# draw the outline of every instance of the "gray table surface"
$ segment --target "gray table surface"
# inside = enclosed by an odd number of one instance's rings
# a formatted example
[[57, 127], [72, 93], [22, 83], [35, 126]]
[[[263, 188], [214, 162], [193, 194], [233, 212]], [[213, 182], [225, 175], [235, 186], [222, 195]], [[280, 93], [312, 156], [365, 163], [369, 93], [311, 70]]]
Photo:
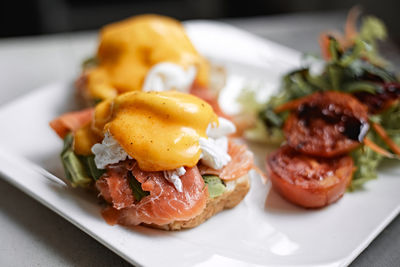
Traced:
[[[0, 266], [129, 266], [128, 263], [83, 232], [53, 212], [22, 192], [0, 179]], [[24, 38], [0, 39], [0, 78], [0, 106], [33, 89], [49, 83], [62, 80], [71, 81], [78, 73], [81, 59], [92, 54], [96, 46], [96, 32], [90, 32]], [[318, 53], [318, 46], [317, 41], [318, 33], [326, 29], [339, 28], [343, 25], [345, 18], [345, 12], [334, 12], [336, 13], [302, 14], [244, 19], [222, 20], [228, 23], [274, 41], [301, 51]], [[400, 266], [400, 217], [397, 217], [370, 245], [351, 265], [355, 266]], [[386, 55], [399, 64], [399, 54], [394, 46], [388, 45], [385, 49]]]

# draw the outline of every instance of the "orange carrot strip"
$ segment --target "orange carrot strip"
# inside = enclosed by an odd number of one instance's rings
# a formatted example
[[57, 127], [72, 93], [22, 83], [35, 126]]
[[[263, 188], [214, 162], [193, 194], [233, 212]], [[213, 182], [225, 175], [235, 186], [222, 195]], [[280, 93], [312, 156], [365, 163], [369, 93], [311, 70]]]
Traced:
[[377, 123], [372, 123], [372, 126], [374, 129], [383, 140], [389, 147], [394, 153], [400, 156], [400, 148], [388, 135], [382, 126]]
[[318, 40], [320, 47], [321, 53], [323, 58], [328, 61], [329, 60], [332, 58], [331, 54], [329, 50], [329, 46], [330, 40], [329, 35], [325, 33], [321, 33]]
[[302, 104], [303, 100], [303, 98], [299, 98], [301, 99], [296, 99], [285, 103], [278, 106], [274, 108], [274, 112], [279, 113], [284, 111], [296, 109], [298, 106]]
[[364, 139], [364, 144], [377, 153], [382, 155], [383, 156], [390, 158], [396, 158], [396, 156], [384, 149], [380, 147], [368, 138], [366, 136]]
[[353, 40], [358, 34], [356, 24], [357, 24], [357, 20], [359, 17], [361, 13], [361, 9], [359, 6], [355, 6], [351, 8], [348, 14], [345, 26], [345, 36], [346, 46], [351, 44]]
[[339, 43], [341, 48], [343, 48], [343, 44], [345, 41], [344, 35], [339, 32], [330, 30], [332, 31], [325, 31], [321, 33], [320, 33], [318, 42], [319, 42], [320, 47], [322, 56], [326, 61], [329, 61], [332, 57], [329, 46], [330, 44], [330, 37], [332, 37], [336, 39]]

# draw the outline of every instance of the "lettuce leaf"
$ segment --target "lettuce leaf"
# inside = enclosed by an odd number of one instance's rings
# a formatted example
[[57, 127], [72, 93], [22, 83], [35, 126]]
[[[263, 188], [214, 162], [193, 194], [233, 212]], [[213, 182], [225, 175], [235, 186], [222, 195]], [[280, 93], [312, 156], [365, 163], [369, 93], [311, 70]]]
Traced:
[[61, 154], [61, 158], [66, 175], [67, 179], [69, 180], [72, 187], [88, 187], [94, 180], [89, 176], [84, 164], [81, 161], [78, 155], [75, 154], [73, 150], [73, 137], [72, 133], [68, 133], [64, 139], [64, 147]]

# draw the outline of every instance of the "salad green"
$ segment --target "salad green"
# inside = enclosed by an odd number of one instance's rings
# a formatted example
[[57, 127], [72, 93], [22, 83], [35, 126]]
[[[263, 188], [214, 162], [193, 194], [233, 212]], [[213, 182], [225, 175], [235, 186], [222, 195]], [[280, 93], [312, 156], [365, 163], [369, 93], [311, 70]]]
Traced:
[[66, 175], [67, 179], [69, 180], [72, 187], [87, 187], [92, 183], [93, 179], [90, 177], [86, 167], [81, 161], [80, 156], [76, 155], [73, 150], [73, 135], [74, 134], [70, 133], [65, 136], [64, 141], [64, 146], [61, 155], [63, 165]]
[[132, 191], [134, 197], [136, 201], [139, 201], [144, 197], [150, 194], [148, 191], [144, 191], [141, 186], [141, 183], [133, 176], [131, 172], [128, 172], [128, 179], [130, 187]]
[[[370, 122], [379, 124], [395, 144], [400, 145], [400, 105], [398, 100], [400, 96], [400, 82], [394, 73], [391, 65], [379, 55], [378, 42], [387, 38], [387, 32], [383, 23], [377, 17], [369, 16], [363, 18], [359, 32], [349, 38], [348, 33], [344, 36], [332, 35], [328, 33], [321, 35], [320, 43], [324, 59], [308, 55], [304, 57], [303, 67], [286, 74], [283, 78], [279, 92], [268, 100], [261, 109], [257, 109], [257, 121], [254, 128], [248, 130], [245, 136], [258, 140], [263, 140], [269, 143], [281, 144], [283, 140], [282, 127], [289, 113], [288, 111], [282, 112], [276, 112], [276, 108], [286, 103], [309, 95], [316, 92], [334, 90], [352, 94], [368, 106], [370, 115]], [[377, 178], [377, 169], [384, 156], [376, 152], [366, 145], [362, 145], [358, 150], [351, 152], [356, 168], [350, 189], [355, 189], [363, 185], [366, 181]], [[244, 107], [244, 113], [249, 114], [248, 109], [260, 106], [251, 90], [243, 90], [239, 103]], [[396, 153], [382, 138], [372, 126], [367, 136], [369, 140], [386, 150], [391, 150]], [[390, 106], [382, 106], [382, 103], [390, 103]]]

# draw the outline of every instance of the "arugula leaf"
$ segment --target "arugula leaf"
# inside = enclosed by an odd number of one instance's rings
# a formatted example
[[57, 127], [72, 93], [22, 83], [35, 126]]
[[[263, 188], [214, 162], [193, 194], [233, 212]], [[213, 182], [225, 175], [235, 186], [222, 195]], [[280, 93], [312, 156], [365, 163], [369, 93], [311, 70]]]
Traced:
[[282, 127], [284, 121], [282, 117], [277, 114], [270, 108], [265, 108], [260, 114], [260, 116], [268, 126], [275, 127]]
[[368, 43], [367, 49], [363, 50], [363, 54], [372, 64], [379, 66], [384, 66], [388, 65], [388, 62], [378, 55], [378, 41], [386, 40], [387, 36], [387, 31], [385, 26], [383, 22], [377, 18], [373, 16], [367, 16], [363, 20], [358, 38]]
[[349, 93], [361, 92], [363, 92], [361, 91], [370, 93], [375, 94], [379, 88], [379, 86], [378, 86], [374, 83], [366, 81], [356, 81], [352, 82], [345, 83], [341, 86], [343, 86], [343, 91], [345, 91]]
[[335, 65], [328, 65], [327, 68], [327, 72], [328, 72], [331, 83], [331, 89], [333, 90], [337, 90], [337, 91], [341, 90], [341, 85], [343, 78], [343, 71], [339, 66]]
[[369, 45], [364, 41], [360, 39], [356, 39], [354, 42], [354, 46], [346, 50], [338, 63], [343, 67], [347, 67], [351, 64], [356, 60], [357, 60], [369, 49]]
[[339, 60], [341, 56], [341, 53], [340, 46], [337, 40], [333, 37], [329, 37], [329, 51], [332, 59], [330, 60], [334, 62]]
[[392, 140], [398, 145], [400, 145], [400, 102], [396, 102], [398, 103], [394, 104], [388, 109], [381, 114], [380, 113], [379, 120], [381, 125]]
[[350, 191], [352, 191], [359, 188], [366, 182], [377, 178], [377, 168], [380, 162], [382, 161], [383, 157], [377, 153], [373, 151], [368, 147], [363, 146], [362, 147], [352, 152], [351, 155], [353, 158], [356, 169], [355, 173], [353, 174], [353, 178], [349, 188]]
[[98, 169], [96, 165], [94, 160], [95, 156], [93, 155], [89, 155], [91, 156], [83, 156], [82, 158], [85, 163], [86, 167], [86, 168], [91, 175], [91, 176], [94, 180], [98, 180], [106, 171], [103, 169]]
[[63, 150], [62, 150], [61, 154], [66, 153], [67, 151], [72, 149], [73, 143], [74, 138], [72, 133], [68, 133], [64, 138]]
[[72, 133], [68, 133], [64, 139], [64, 146], [63, 150], [61, 154], [61, 158], [66, 175], [67, 178], [70, 182], [72, 187], [87, 187], [91, 184], [93, 180], [89, 176], [84, 166], [79, 158], [73, 151], [72, 144], [73, 146], [73, 137]]
[[141, 183], [138, 181], [136, 179], [132, 174], [131, 172], [128, 172], [128, 179], [130, 187], [134, 196], [135, 200], [139, 202], [142, 198], [150, 194], [148, 191], [144, 191], [141, 186]]
[[386, 28], [384, 24], [381, 20], [374, 16], [368, 16], [363, 19], [361, 27], [359, 34], [359, 38], [365, 40], [369, 42], [374, 42], [377, 40], [385, 40], [387, 37], [387, 32]]

